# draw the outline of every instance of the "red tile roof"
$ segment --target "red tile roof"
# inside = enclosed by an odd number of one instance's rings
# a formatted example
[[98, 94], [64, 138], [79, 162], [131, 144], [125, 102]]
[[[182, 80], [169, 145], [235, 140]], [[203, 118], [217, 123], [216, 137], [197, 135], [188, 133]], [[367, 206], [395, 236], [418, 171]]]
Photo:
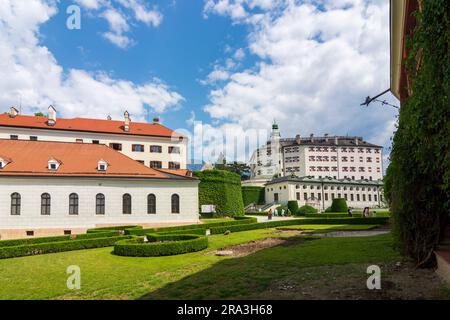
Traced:
[[192, 177], [192, 173], [190, 170], [184, 169], [158, 169], [156, 170], [171, 174], [179, 176], [190, 177]]
[[[0, 154], [11, 162], [2, 169], [0, 169], [0, 177], [5, 176], [47, 176], [82, 177], [118, 177], [162, 179], [175, 179], [175, 177], [160, 171], [155, 170], [144, 165], [112, 149], [105, 145], [59, 142], [16, 140], [4, 140], [0, 139]], [[60, 166], [56, 171], [48, 169], [48, 161], [51, 159], [58, 159]], [[98, 162], [103, 159], [108, 165], [106, 172], [97, 171]]]
[[75, 131], [120, 134], [164, 137], [180, 137], [183, 136], [170, 129], [160, 124], [135, 122], [130, 122], [130, 128], [128, 132], [124, 130], [124, 121], [109, 120], [82, 118], [74, 118], [70, 119], [58, 118], [55, 125], [51, 126], [47, 124], [47, 117], [39, 116], [18, 115], [14, 117], [10, 117], [9, 114], [0, 114], [0, 126], [24, 128], [33, 128], [55, 130]]

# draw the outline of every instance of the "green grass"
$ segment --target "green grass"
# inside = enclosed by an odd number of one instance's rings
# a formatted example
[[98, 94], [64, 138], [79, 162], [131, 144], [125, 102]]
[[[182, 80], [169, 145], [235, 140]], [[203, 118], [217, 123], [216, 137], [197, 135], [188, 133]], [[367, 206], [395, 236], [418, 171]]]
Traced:
[[[173, 299], [224, 298], [249, 297], [255, 292], [263, 292], [274, 281], [282, 279], [292, 273], [299, 273], [303, 269], [317, 266], [353, 263], [374, 263], [396, 259], [399, 255], [391, 249], [391, 236], [384, 236], [357, 238], [332, 238], [309, 241], [304, 243], [286, 247], [282, 246], [263, 250], [243, 258], [219, 257], [209, 253], [213, 250], [274, 235], [274, 230], [261, 229], [224, 235], [209, 236], [210, 247], [204, 251], [175, 256], [146, 258], [121, 257], [111, 254], [112, 248], [93, 249], [0, 260], [0, 299], [134, 299], [142, 297], [152, 299], [169, 298]], [[71, 291], [66, 288], [66, 268], [70, 265], [78, 265], [81, 269], [81, 290]]]

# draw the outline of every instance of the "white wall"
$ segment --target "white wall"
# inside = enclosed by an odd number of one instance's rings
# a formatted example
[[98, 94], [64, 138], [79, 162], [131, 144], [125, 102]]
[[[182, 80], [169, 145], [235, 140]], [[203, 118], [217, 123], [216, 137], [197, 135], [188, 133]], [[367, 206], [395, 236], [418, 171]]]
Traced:
[[[122, 143], [122, 153], [131, 158], [137, 160], [143, 160], [146, 166], [150, 166], [150, 161], [162, 161], [162, 168], [168, 168], [168, 161], [180, 162], [180, 169], [187, 169], [187, 149], [188, 141], [185, 137], [182, 142], [175, 138], [174, 139], [161, 137], [139, 136], [128, 135], [81, 132], [76, 132], [51, 129], [32, 129], [22, 128], [0, 127], [0, 139], [10, 139], [10, 135], [18, 135], [20, 140], [29, 140], [30, 136], [37, 136], [40, 141], [47, 141], [76, 142], [76, 139], [83, 139], [83, 143], [92, 143], [92, 140], [99, 140], [100, 144], [118, 143]], [[140, 144], [144, 145], [145, 152], [132, 152], [132, 144]], [[162, 146], [162, 153], [150, 153], [150, 145], [158, 145]], [[168, 146], [178, 146], [180, 149], [180, 154], [168, 154]]]
[[[0, 229], [49, 228], [91, 228], [99, 224], [124, 224], [147, 223], [192, 222], [198, 222], [198, 181], [163, 181], [116, 179], [48, 178], [12, 178], [0, 177]], [[14, 191], [21, 194], [21, 216], [11, 216], [11, 195]], [[41, 216], [41, 195], [44, 191], [51, 195], [51, 216]], [[79, 195], [79, 214], [75, 216], [69, 215], [69, 195], [74, 192]], [[128, 192], [132, 197], [132, 215], [126, 215], [122, 213], [122, 195]], [[96, 193], [104, 193], [106, 200], [105, 215], [96, 215]], [[156, 214], [147, 214], [147, 196], [153, 192], [156, 196]], [[174, 192], [180, 196], [180, 214], [171, 214], [171, 196]]]

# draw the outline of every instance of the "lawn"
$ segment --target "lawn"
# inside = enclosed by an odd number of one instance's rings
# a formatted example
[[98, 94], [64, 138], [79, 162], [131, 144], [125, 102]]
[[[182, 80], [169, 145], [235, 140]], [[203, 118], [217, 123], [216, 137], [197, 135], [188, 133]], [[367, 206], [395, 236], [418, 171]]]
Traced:
[[344, 224], [340, 225], [296, 225], [285, 227], [280, 227], [276, 229], [293, 229], [304, 230], [310, 232], [319, 232], [321, 233], [330, 231], [346, 231], [369, 230], [374, 229], [380, 226], [378, 225], [349, 225]]
[[[273, 281], [278, 281], [293, 272], [298, 273], [304, 268], [354, 263], [368, 263], [392, 261], [398, 258], [398, 254], [391, 249], [391, 236], [384, 236], [357, 238], [334, 238], [314, 240], [286, 247], [282, 246], [266, 249], [242, 258], [219, 257], [209, 253], [213, 250], [268, 237], [281, 236], [275, 229], [261, 229], [223, 235], [209, 236], [210, 246], [206, 251], [167, 257], [141, 258], [120, 257], [111, 254], [112, 248], [93, 249], [0, 260], [0, 299], [135, 299], [140, 297], [153, 299], [166, 298], [177, 299], [251, 297], [255, 290], [261, 292], [269, 287]], [[66, 268], [70, 265], [78, 265], [81, 269], [81, 290], [71, 291], [66, 288]], [[307, 226], [314, 229], [320, 226]]]

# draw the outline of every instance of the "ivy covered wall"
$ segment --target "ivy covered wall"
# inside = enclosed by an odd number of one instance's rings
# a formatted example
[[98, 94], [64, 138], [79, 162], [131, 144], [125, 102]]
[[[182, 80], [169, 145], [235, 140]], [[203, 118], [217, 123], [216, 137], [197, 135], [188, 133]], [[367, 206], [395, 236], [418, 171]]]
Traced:
[[194, 176], [200, 179], [199, 188], [199, 205], [216, 205], [216, 213], [212, 216], [216, 217], [231, 216], [240, 216], [244, 215], [244, 209], [241, 186], [241, 179], [239, 175], [228, 171], [220, 170], [206, 170], [204, 171], [194, 172]]
[[260, 205], [265, 203], [265, 189], [264, 187], [252, 186], [242, 186], [242, 195], [244, 206], [246, 206], [252, 203]]
[[421, 1], [422, 11], [416, 13], [417, 24], [412, 36], [407, 41], [409, 54], [406, 62], [411, 95], [401, 104], [397, 130], [394, 136], [390, 162], [385, 179], [386, 196], [389, 200], [393, 219], [394, 231], [398, 246], [404, 253], [415, 259], [418, 266], [428, 266], [434, 263], [433, 251], [442, 239], [448, 220], [450, 209], [449, 203], [450, 195], [449, 183], [450, 179], [450, 58], [449, 6], [448, 0]]

